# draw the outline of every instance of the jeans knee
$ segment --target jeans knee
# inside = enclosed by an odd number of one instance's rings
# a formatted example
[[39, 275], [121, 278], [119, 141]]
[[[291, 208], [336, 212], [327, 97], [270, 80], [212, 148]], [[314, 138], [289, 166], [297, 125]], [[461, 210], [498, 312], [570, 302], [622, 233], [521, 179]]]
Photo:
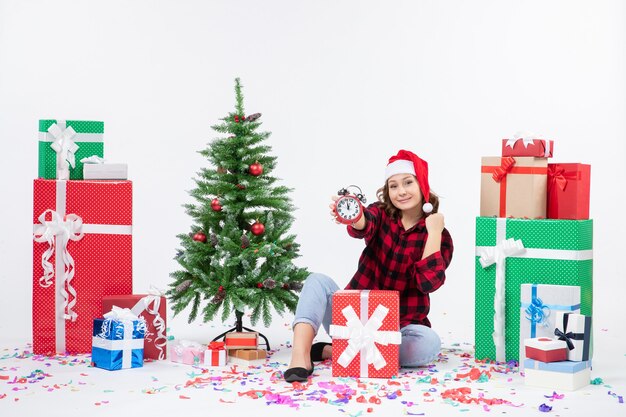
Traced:
[[407, 367], [423, 366], [432, 362], [438, 357], [441, 347], [441, 340], [437, 333], [425, 326], [417, 325], [409, 325], [401, 330], [402, 334], [402, 342], [400, 348], [400, 365]]

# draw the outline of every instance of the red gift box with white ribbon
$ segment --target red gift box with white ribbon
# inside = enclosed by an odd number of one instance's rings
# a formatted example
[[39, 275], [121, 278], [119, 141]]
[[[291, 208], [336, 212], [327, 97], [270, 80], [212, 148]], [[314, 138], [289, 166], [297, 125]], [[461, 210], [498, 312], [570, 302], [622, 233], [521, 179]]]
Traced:
[[144, 345], [144, 359], [162, 360], [166, 359], [167, 351], [167, 341], [166, 330], [167, 326], [166, 309], [166, 299], [157, 291], [151, 294], [114, 295], [102, 297], [102, 315], [108, 313], [115, 306], [122, 308], [127, 308], [138, 317], [142, 317], [146, 323], [146, 331]]
[[74, 353], [87, 353], [91, 351], [93, 319], [101, 316], [101, 301], [104, 296], [116, 294], [131, 294], [132, 287], [132, 181], [114, 181], [58, 180], [36, 179], [34, 183], [33, 284], [33, 350], [35, 354]]
[[539, 157], [549, 158], [553, 156], [553, 147], [554, 143], [553, 140], [549, 140], [545, 139], [528, 137], [519, 137], [517, 136], [512, 139], [502, 139], [502, 156], [505, 157], [509, 156], [514, 157], [520, 156]]
[[399, 330], [399, 296], [397, 291], [373, 290], [340, 290], [333, 295], [332, 306], [332, 324], [329, 331], [333, 341], [332, 370], [332, 376], [345, 377], [389, 378], [397, 375], [399, 368], [399, 348], [401, 341], [401, 334]]
[[536, 338], [532, 338], [524, 340], [526, 358], [537, 360], [543, 362], [555, 362], [567, 360], [568, 351], [566, 342], [556, 339], [544, 337], [540, 337]]

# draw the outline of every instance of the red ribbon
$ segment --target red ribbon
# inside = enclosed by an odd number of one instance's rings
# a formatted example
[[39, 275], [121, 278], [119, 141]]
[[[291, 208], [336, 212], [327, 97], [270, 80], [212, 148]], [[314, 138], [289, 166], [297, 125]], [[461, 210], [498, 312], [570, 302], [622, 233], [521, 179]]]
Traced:
[[225, 344], [222, 340], [222, 342], [217, 341], [213, 341], [208, 344], [208, 349], [213, 350], [224, 350], [225, 348]]
[[501, 159], [501, 163], [500, 167], [495, 168], [493, 172], [492, 177], [495, 181], [499, 183], [508, 174], [515, 163], [515, 159], [512, 157], [504, 157]]
[[[567, 185], [568, 179], [565, 175], [565, 171], [564, 168], [560, 167], [548, 166], [548, 178], [549, 180], [548, 187], [552, 187], [556, 184], [563, 192]], [[568, 178], [571, 179], [576, 179], [574, 178]]]

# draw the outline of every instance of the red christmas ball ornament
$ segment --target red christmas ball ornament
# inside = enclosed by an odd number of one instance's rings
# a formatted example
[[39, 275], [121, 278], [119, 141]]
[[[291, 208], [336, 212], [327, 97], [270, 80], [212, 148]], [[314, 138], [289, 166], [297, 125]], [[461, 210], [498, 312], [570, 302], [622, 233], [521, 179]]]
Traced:
[[285, 289], [289, 289], [289, 285], [286, 283], [284, 284], [283, 284], [282, 288]]
[[256, 162], [250, 165], [248, 170], [250, 174], [254, 176], [258, 176], [262, 174], [263, 172], [263, 167], [257, 160]]
[[237, 123], [239, 123], [240, 119], [238, 115], [235, 115], [234, 117], [234, 121]]
[[198, 232], [194, 234], [193, 239], [195, 241], [206, 243], [207, 239], [207, 237], [204, 233], [200, 232]]
[[241, 184], [237, 184], [236, 187], [241, 190], [244, 190], [246, 187], [245, 186]]
[[265, 226], [261, 223], [257, 221], [251, 226], [251, 233], [257, 236], [261, 235], [263, 234], [265, 230]]
[[263, 283], [259, 282], [258, 284], [257, 282], [257, 287], [259, 288], [263, 288]]
[[217, 211], [221, 211], [222, 209], [222, 207], [218, 198], [216, 198], [211, 201], [211, 206], [212, 210]]
[[218, 291], [220, 292], [224, 291], [224, 287], [223, 286], [219, 286]]

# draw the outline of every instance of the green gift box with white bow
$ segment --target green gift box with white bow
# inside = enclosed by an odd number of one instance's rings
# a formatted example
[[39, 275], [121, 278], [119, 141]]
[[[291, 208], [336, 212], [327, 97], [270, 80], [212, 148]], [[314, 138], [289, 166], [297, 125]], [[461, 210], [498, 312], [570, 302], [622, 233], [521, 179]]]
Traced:
[[580, 285], [581, 304], [580, 314], [592, 316], [593, 287], [593, 220], [567, 220], [476, 217], [475, 296], [475, 357], [479, 360], [485, 359], [503, 361], [519, 360], [521, 288], [521, 284]]
[[63, 120], [46, 119], [39, 121], [39, 148], [38, 177], [45, 179], [60, 179], [83, 180], [83, 165], [79, 160], [94, 155], [104, 157], [104, 145], [103, 141], [104, 123], [103, 121]]

